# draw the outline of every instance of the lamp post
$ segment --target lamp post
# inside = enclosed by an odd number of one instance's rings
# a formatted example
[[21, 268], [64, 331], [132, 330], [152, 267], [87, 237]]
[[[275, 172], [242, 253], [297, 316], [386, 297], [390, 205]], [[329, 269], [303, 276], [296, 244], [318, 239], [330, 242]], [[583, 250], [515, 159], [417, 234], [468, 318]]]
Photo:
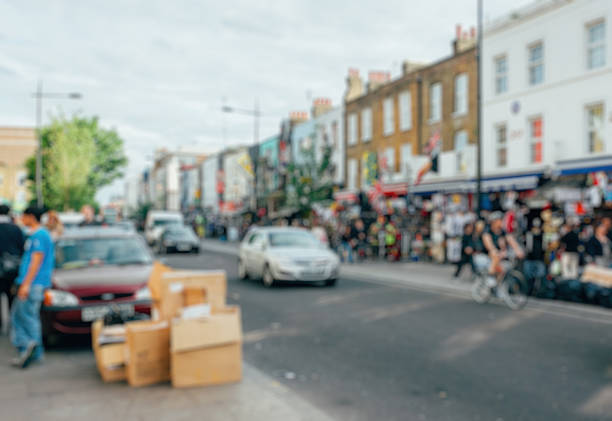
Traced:
[[42, 188], [42, 147], [43, 149], [41, 128], [42, 124], [42, 98], [53, 98], [60, 99], [64, 98], [73, 99], [81, 99], [82, 95], [78, 92], [64, 93], [53, 93], [43, 92], [42, 80], [38, 80], [37, 91], [32, 95], [36, 100], [36, 123], [38, 138], [38, 145], [36, 157], [36, 165], [35, 180], [36, 184], [37, 206], [41, 209], [44, 204]]
[[482, 0], [477, 0], [477, 66], [477, 166], [476, 183], [477, 205], [477, 214], [479, 218], [482, 207], [482, 201], [481, 197], [482, 189], [482, 133], [481, 127], [482, 113], [481, 82], [481, 78], [482, 68], [481, 64], [482, 60], [482, 50], [483, 36], [482, 32], [483, 28], [483, 4]]
[[221, 107], [222, 112], [227, 113], [232, 113], [243, 114], [253, 116], [254, 120], [254, 130], [253, 134], [254, 140], [254, 144], [257, 144], [259, 139], [259, 120], [261, 116], [261, 112], [259, 107], [259, 103], [258, 99], [255, 99], [254, 108], [252, 109], [243, 109], [225, 105]]

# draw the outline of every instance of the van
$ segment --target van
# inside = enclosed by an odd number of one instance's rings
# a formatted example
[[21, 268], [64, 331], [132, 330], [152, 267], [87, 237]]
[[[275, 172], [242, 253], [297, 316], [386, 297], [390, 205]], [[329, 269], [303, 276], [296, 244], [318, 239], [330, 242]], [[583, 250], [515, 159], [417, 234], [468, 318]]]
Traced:
[[147, 243], [151, 246], [155, 245], [159, 240], [163, 231], [167, 226], [179, 224], [183, 226], [184, 222], [183, 215], [177, 211], [162, 211], [154, 210], [148, 212], [145, 224], [145, 236]]

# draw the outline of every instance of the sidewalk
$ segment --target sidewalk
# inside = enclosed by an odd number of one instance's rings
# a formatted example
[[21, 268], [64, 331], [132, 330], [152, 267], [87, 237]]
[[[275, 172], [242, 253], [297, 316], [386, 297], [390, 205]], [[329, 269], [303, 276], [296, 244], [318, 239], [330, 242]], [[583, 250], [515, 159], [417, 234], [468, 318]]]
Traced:
[[[360, 281], [394, 286], [429, 292], [436, 292], [463, 298], [471, 300], [471, 283], [460, 278], [456, 279], [452, 277], [455, 267], [450, 265], [415, 262], [406, 263], [394, 262], [390, 263], [381, 261], [364, 263], [346, 264], [341, 264], [341, 276]], [[542, 300], [530, 298], [527, 307], [535, 310], [572, 317], [587, 318], [606, 323], [612, 323], [612, 311], [607, 309], [589, 305], [550, 300]], [[217, 240], [203, 239], [201, 248], [209, 251], [237, 256], [239, 243], [222, 242]], [[465, 267], [464, 271], [470, 269]]]
[[92, 351], [83, 345], [65, 347], [47, 352], [45, 363], [22, 370], [12, 368], [8, 364], [13, 351], [6, 336], [1, 336], [0, 341], [0, 403], [2, 409], [2, 419], [19, 421], [24, 420], [124, 420], [128, 419], [165, 421], [205, 419], [209, 421], [241, 420], [298, 421], [332, 421], [329, 417], [302, 399], [294, 392], [245, 363], [242, 382], [238, 384], [190, 389], [174, 389], [168, 384], [139, 388], [131, 388], [125, 383], [103, 383], [97, 373]]

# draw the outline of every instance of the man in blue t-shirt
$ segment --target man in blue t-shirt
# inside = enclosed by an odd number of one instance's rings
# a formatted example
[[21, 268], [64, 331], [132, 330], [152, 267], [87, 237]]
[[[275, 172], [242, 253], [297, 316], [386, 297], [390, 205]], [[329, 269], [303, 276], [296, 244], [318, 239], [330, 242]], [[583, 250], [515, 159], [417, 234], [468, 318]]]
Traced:
[[18, 352], [18, 356], [13, 361], [13, 365], [24, 368], [33, 362], [42, 360], [43, 352], [40, 313], [40, 309], [44, 296], [44, 291], [51, 286], [51, 279], [54, 263], [54, 253], [53, 242], [49, 233], [40, 223], [43, 211], [37, 208], [29, 207], [23, 212], [22, 222], [29, 230], [30, 235], [25, 244], [24, 251], [19, 270], [19, 274], [15, 282], [18, 289], [17, 296], [14, 302], [11, 314], [12, 320], [12, 326], [11, 339]]

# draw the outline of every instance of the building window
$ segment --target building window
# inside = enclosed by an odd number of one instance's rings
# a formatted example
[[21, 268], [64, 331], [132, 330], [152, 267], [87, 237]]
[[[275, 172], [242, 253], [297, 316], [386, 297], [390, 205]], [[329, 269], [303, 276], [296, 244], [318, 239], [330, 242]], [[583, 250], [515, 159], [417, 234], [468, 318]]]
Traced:
[[349, 159], [348, 162], [348, 180], [347, 185], [349, 190], [355, 190], [357, 187], [357, 178], [358, 170], [357, 166], [358, 164], [356, 159]]
[[454, 140], [454, 145], [456, 160], [456, 169], [457, 173], [463, 173], [467, 170], [466, 153], [467, 146], [468, 142], [468, 138], [466, 130], [460, 130], [455, 133]]
[[394, 130], [394, 105], [392, 97], [387, 97], [383, 102], [383, 134], [386, 136], [393, 134]]
[[362, 141], [366, 142], [372, 139], [372, 111], [369, 107], [362, 110], [361, 117], [361, 137]]
[[429, 122], [432, 123], [440, 121], [441, 117], [442, 105], [442, 87], [441, 83], [435, 83], [430, 86], [429, 98], [430, 102], [429, 106]]
[[530, 119], [529, 122], [529, 134], [530, 156], [530, 163], [542, 163], [543, 145], [542, 138], [543, 132], [543, 124], [542, 117], [538, 116]]
[[542, 42], [539, 42], [528, 47], [528, 61], [529, 83], [531, 85], [538, 85], [544, 81], [544, 48]]
[[497, 151], [497, 167], [505, 167], [507, 164], [507, 129], [505, 124], [501, 124], [495, 127], [495, 131], [496, 135], [495, 135]]
[[357, 116], [355, 113], [351, 113], [348, 117], [348, 145], [355, 145], [357, 142]]
[[400, 130], [405, 131], [410, 130], [412, 126], [411, 99], [411, 95], [410, 91], [400, 92], [399, 97]]
[[507, 67], [507, 56], [501, 56], [496, 58], [494, 63], [495, 69], [495, 90], [496, 94], [501, 94], [506, 92], [508, 88], [507, 77], [508, 68]]
[[587, 119], [587, 127], [588, 149], [590, 153], [597, 153], [604, 152], [604, 140], [603, 136], [604, 118], [604, 108], [602, 102], [597, 104], [590, 105], [586, 107]]
[[462, 73], [455, 77], [454, 107], [455, 115], [462, 115], [467, 114], [468, 110], [468, 77], [467, 73]]
[[598, 21], [587, 26], [587, 65], [588, 69], [593, 69], [605, 66], [606, 62], [606, 45], [605, 40], [606, 32], [605, 21]]

